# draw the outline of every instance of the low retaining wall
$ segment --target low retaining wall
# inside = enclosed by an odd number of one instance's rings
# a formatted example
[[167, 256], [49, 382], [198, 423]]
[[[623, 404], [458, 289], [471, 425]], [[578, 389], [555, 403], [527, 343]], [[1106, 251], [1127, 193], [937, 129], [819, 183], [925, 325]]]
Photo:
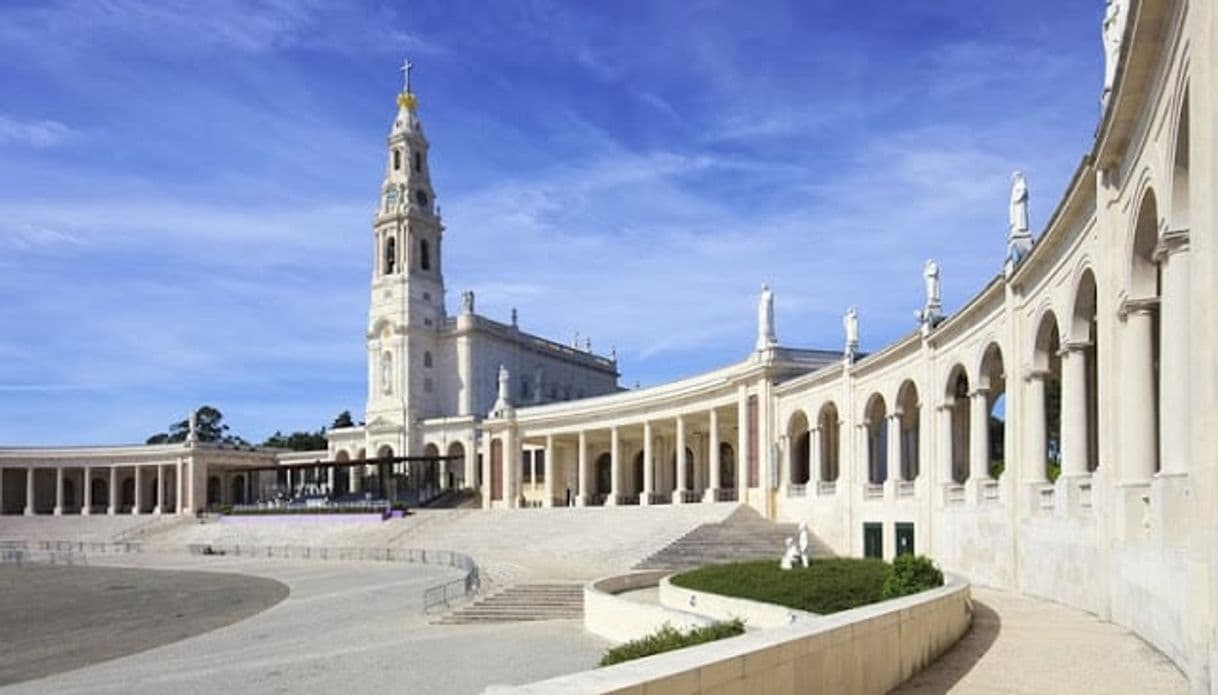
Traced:
[[670, 570], [657, 570], [605, 577], [591, 582], [584, 587], [584, 627], [590, 632], [615, 642], [625, 642], [653, 633], [667, 623], [677, 629], [686, 630], [711, 624], [713, 619], [681, 610], [676, 610], [659, 605], [636, 602], [616, 595], [623, 592], [657, 586]]
[[273, 512], [264, 513], [245, 513], [226, 515], [220, 515], [219, 520], [222, 525], [260, 525], [279, 524], [306, 525], [310, 524], [323, 525], [330, 525], [338, 523], [382, 523], [386, 517], [380, 513], [318, 513], [296, 512], [289, 513]]
[[691, 611], [718, 621], [727, 621], [737, 618], [743, 619], [747, 630], [764, 629], [784, 626], [819, 618], [817, 614], [790, 608], [784, 606], [689, 589], [673, 585], [668, 577], [664, 577], [659, 585], [659, 598], [661, 605], [667, 608]]
[[762, 692], [784, 695], [806, 692], [857, 694], [886, 693], [927, 666], [957, 641], [969, 627], [972, 617], [969, 584], [950, 576], [945, 587], [826, 616], [811, 621], [752, 633], [603, 668], [516, 687], [494, 686], [485, 691], [494, 695], [552, 693], [635, 693]]

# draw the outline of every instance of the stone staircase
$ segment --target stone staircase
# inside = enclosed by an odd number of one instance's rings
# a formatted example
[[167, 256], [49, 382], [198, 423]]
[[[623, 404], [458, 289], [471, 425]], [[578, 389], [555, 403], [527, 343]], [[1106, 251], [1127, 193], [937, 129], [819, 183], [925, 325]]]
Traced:
[[575, 583], [526, 583], [513, 586], [449, 613], [433, 623], [441, 625], [460, 625], [567, 619], [583, 619], [583, 585]]
[[[742, 506], [722, 522], [701, 525], [635, 565], [634, 569], [643, 570], [661, 569], [684, 570], [710, 565], [749, 560], [770, 559], [777, 563], [784, 552], [786, 537], [798, 539], [798, 525], [793, 523], [784, 524], [767, 521], [751, 508]], [[809, 551], [813, 557], [828, 557], [833, 555], [831, 548], [810, 533]]]

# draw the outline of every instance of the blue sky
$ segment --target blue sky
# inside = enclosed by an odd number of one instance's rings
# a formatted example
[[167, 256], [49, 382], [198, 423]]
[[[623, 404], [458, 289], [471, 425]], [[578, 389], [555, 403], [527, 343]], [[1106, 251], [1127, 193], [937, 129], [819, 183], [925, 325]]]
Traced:
[[785, 345], [838, 348], [843, 309], [858, 305], [864, 349], [875, 349], [913, 329], [925, 258], [940, 261], [946, 309], [955, 310], [998, 272], [1004, 255], [1009, 174], [1016, 167], [1029, 172], [1033, 229], [1040, 229], [1092, 139], [1102, 76], [1099, 0], [1020, 0], [908, 2], [321, 3], [310, 0], [16, 2], [0, 7], [0, 400], [0, 444], [138, 442], [202, 402], [218, 406], [236, 431], [256, 441], [273, 431], [316, 428], [344, 409], [362, 413], [371, 219], [403, 56], [412, 58], [437, 195], [446, 222], [445, 272], [450, 310], [464, 288], [477, 291], [480, 312], [505, 319], [515, 306], [526, 329], [561, 340], [589, 334], [598, 352], [617, 346], [625, 385], [658, 383], [741, 359], [752, 346], [757, 291], [763, 280], [775, 287], [777, 333]]

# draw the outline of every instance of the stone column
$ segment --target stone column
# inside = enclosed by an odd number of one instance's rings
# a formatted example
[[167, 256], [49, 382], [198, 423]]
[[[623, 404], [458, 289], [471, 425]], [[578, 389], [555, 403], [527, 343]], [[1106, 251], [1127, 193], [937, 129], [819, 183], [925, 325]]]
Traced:
[[577, 506], [587, 506], [589, 501], [588, 496], [588, 473], [587, 440], [586, 432], [581, 431], [578, 433], [577, 470]]
[[719, 422], [717, 409], [712, 408], [709, 413], [708, 452], [708, 471], [709, 485], [704, 496], [704, 501], [713, 502], [717, 500], [718, 492], [721, 487], [721, 468]]
[[1191, 368], [1192, 350], [1189, 308], [1191, 287], [1189, 261], [1188, 230], [1165, 233], [1157, 253], [1160, 260], [1162, 284], [1159, 326], [1160, 330], [1159, 419], [1160, 427], [1159, 450], [1160, 471], [1163, 476], [1188, 473], [1191, 457], [1191, 380], [1193, 376]]
[[134, 503], [132, 511], [133, 516], [141, 513], [142, 501], [142, 493], [141, 466], [134, 466], [133, 490], [134, 494]]
[[640, 498], [640, 505], [650, 505], [654, 494], [654, 477], [653, 436], [652, 427], [650, 421], [644, 421], [643, 426], [643, 475], [642, 492]]
[[161, 464], [157, 464], [154, 469], [156, 474], [156, 494], [154, 514], [161, 515], [164, 505], [164, 468]]
[[34, 469], [32, 465], [27, 465], [26, 470], [26, 501], [24, 511], [25, 516], [32, 516], [35, 512], [35, 483]]
[[1087, 411], [1086, 360], [1085, 344], [1073, 343], [1064, 346], [1060, 352], [1062, 377], [1061, 390], [1061, 431], [1062, 475], [1070, 477], [1087, 476]]
[[748, 488], [748, 465], [749, 433], [747, 399], [747, 390], [741, 387], [738, 399], [738, 437], [738, 443], [736, 455], [736, 488], [738, 492], [737, 497], [739, 502], [746, 502], [746, 496], [745, 492]]
[[809, 475], [808, 486], [810, 489], [809, 494], [815, 494], [815, 489], [821, 479], [821, 473], [823, 453], [822, 451], [823, 445], [822, 439], [823, 433], [821, 426], [817, 426], [809, 430]]
[[181, 515], [184, 511], [184, 504], [186, 496], [185, 486], [185, 482], [183, 478], [184, 467], [182, 459], [180, 458], [176, 461], [175, 472], [175, 501], [174, 499], [175, 513]]
[[118, 508], [117, 471], [117, 466], [111, 465], [109, 469], [107, 514], [112, 516], [115, 515]]
[[[360, 485], [364, 469], [364, 464], [362, 463], [348, 467], [348, 493], [354, 495], [360, 491]], [[472, 482], [472, 478], [469, 480]]]
[[58, 516], [63, 514], [64, 482], [64, 468], [58, 465], [55, 469], [55, 505], [53, 509], [53, 515]]
[[610, 460], [611, 468], [610, 483], [611, 487], [609, 495], [605, 502], [605, 506], [616, 506], [622, 502], [622, 474], [620, 456], [620, 440], [618, 428], [614, 425], [610, 430]]
[[91, 514], [92, 499], [91, 472], [91, 468], [87, 466], [83, 468], [83, 480], [82, 503], [80, 510], [80, 514], [86, 516]]
[[[327, 472], [328, 490], [329, 494], [334, 495], [335, 493], [336, 471], [335, 466], [332, 465], [327, 467]], [[443, 481], [440, 486], [443, 487]]]
[[989, 472], [989, 406], [988, 399], [990, 389], [979, 387], [970, 394], [969, 480], [979, 483], [990, 479]]
[[1045, 378], [1049, 375], [1042, 371], [1032, 371], [1026, 377], [1027, 386], [1025, 391], [1027, 398], [1024, 411], [1028, 420], [1024, 424], [1026, 443], [1024, 480], [1029, 483], [1041, 484], [1047, 481], [1046, 471], [1047, 455], [1047, 428], [1045, 412]]
[[685, 503], [684, 495], [687, 485], [685, 466], [685, 424], [683, 416], [676, 416], [676, 426], [675, 458], [676, 462], [675, 471], [675, 487], [672, 500], [674, 504]]
[[[542, 503], [543, 507], [550, 507], [554, 506], [554, 485], [556, 473], [554, 439], [553, 435], [547, 435], [545, 439], [544, 460], [544, 493]], [[536, 464], [534, 463], [535, 468], [534, 473], [536, 477]]]
[[1154, 405], [1157, 399], [1153, 359], [1153, 330], [1152, 307], [1145, 303], [1128, 307], [1125, 319], [1122, 367], [1124, 388], [1120, 396], [1122, 405], [1120, 424], [1123, 480], [1130, 483], [1147, 482], [1153, 476], [1156, 459]]
[[953, 428], [954, 398], [949, 397], [938, 407], [939, 419], [938, 451], [940, 458], [943, 484], [955, 484], [953, 473], [953, 451], [954, 447]]
[[886, 433], [887, 455], [885, 485], [894, 489], [896, 481], [905, 480], [902, 474], [901, 415], [897, 411], [887, 417], [887, 428]]

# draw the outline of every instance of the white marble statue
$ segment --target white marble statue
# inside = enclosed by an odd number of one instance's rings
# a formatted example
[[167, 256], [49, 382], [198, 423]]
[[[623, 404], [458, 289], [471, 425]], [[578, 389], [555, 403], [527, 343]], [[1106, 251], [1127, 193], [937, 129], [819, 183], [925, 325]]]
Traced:
[[932, 259], [928, 259], [924, 266], [924, 278], [926, 298], [926, 308], [941, 307], [940, 292], [940, 271], [937, 262]]
[[1009, 220], [1010, 235], [1014, 237], [1028, 232], [1029, 227], [1028, 218], [1028, 207], [1029, 193], [1025, 175], [1022, 171], [1016, 170], [1011, 176], [1012, 184], [1010, 197]]
[[858, 317], [856, 308], [852, 305], [847, 311], [843, 318], [843, 323], [846, 339], [845, 352], [851, 360], [857, 352], [859, 345], [859, 338]]
[[809, 549], [809, 532], [807, 523], [801, 521], [799, 525], [798, 548], [799, 554], [803, 567], [807, 568], [810, 564]]
[[789, 570], [793, 568], [795, 562], [799, 561], [799, 551], [793, 538], [788, 537], [785, 541], [786, 545], [786, 549], [780, 561], [780, 569], [785, 570]]
[[758, 332], [756, 350], [763, 350], [776, 345], [777, 341], [774, 327], [773, 306], [773, 293], [767, 284], [763, 284], [758, 305]]
[[512, 408], [510, 397], [510, 374], [506, 367], [501, 364], [498, 371], [498, 389], [497, 398], [492, 410], [492, 416], [497, 417], [509, 412]]
[[188, 417], [188, 424], [187, 443], [194, 443], [198, 441], [198, 421], [197, 410], [192, 410]]
[[1101, 103], [1105, 104], [1115, 84], [1115, 79], [1120, 56], [1125, 28], [1126, 7], [1122, 0], [1108, 0], [1106, 6], [1102, 29], [1102, 34], [1105, 56], [1105, 68], [1103, 88]]

